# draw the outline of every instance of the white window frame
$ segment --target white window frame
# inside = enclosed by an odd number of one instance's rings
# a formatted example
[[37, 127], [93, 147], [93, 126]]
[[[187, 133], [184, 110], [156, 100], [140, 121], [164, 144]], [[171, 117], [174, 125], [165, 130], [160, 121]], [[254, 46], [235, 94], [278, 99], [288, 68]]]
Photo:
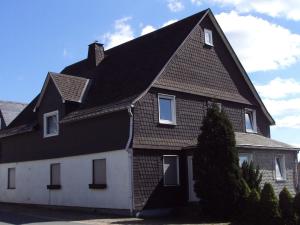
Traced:
[[[286, 170], [285, 155], [281, 154], [276, 154], [274, 158], [274, 170], [275, 180], [278, 181], [286, 181], [287, 177]], [[282, 178], [277, 178], [276, 169], [276, 158], [280, 157], [278, 158], [280, 158], [282, 165], [281, 164], [282, 168], [283, 171], [281, 172], [283, 173], [282, 176], [283, 174]]]
[[[257, 133], [257, 125], [256, 110], [247, 108], [245, 110], [244, 120], [245, 122], [245, 129], [247, 133]], [[252, 123], [253, 129], [254, 130], [247, 129], [246, 126], [246, 121], [245, 116], [247, 113], [251, 113], [252, 115], [253, 125]]]
[[[204, 40], [206, 45], [213, 46], [213, 39], [212, 30], [208, 29], [205, 28], [204, 31]], [[209, 40], [207, 40], [206, 35], [207, 34], [208, 34], [210, 38]], [[211, 43], [210, 41], [211, 40]]]
[[[58, 110], [55, 111], [47, 113], [46, 112], [43, 116], [44, 137], [44, 138], [51, 137], [59, 135], [59, 115]], [[56, 116], [57, 120], [57, 132], [51, 134], [47, 134], [47, 118], [52, 116]]]
[[[238, 153], [238, 157], [243, 156], [244, 156], [248, 158], [248, 165], [252, 160], [253, 162], [253, 154], [251, 153]], [[243, 165], [239, 165], [240, 167]]]
[[[179, 155], [163, 155], [163, 171], [164, 183], [164, 187], [169, 187], [180, 186], [180, 180], [179, 165]], [[165, 179], [165, 169], [166, 171], [165, 162], [165, 157], [176, 157], [176, 161], [177, 169], [176, 168], [177, 176], [177, 183], [173, 185], [166, 184]]]
[[[158, 94], [158, 101], [159, 117], [159, 123], [162, 124], [176, 125], [176, 99], [174, 95]], [[161, 114], [160, 103], [160, 99], [166, 99], [171, 100], [171, 109], [172, 119], [171, 121], [167, 120], [161, 119]]]

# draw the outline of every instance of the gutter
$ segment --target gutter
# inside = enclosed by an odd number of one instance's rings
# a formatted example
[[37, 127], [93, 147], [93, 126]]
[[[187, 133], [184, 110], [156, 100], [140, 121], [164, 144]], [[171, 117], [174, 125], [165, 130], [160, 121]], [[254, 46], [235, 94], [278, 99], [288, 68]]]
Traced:
[[128, 107], [128, 112], [130, 121], [129, 122], [129, 135], [128, 140], [126, 146], [126, 150], [128, 153], [128, 162], [129, 180], [129, 203], [130, 213], [133, 217], [134, 211], [134, 195], [133, 186], [134, 188], [133, 179], [133, 150], [130, 146], [132, 140], [133, 132], [133, 116], [132, 109], [133, 105], [132, 105]]

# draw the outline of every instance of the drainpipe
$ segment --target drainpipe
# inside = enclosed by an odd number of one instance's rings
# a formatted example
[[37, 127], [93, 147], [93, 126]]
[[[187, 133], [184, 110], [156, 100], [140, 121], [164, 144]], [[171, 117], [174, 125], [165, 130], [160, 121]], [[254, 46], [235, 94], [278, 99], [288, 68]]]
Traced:
[[131, 147], [130, 149], [130, 144], [132, 140], [133, 130], [133, 118], [132, 107], [134, 106], [130, 105], [132, 106], [128, 107], [128, 112], [130, 120], [129, 125], [129, 135], [128, 140], [126, 146], [126, 150], [128, 153], [128, 162], [129, 180], [129, 191], [130, 213], [133, 217], [134, 205], [134, 201], [133, 182], [133, 151]]

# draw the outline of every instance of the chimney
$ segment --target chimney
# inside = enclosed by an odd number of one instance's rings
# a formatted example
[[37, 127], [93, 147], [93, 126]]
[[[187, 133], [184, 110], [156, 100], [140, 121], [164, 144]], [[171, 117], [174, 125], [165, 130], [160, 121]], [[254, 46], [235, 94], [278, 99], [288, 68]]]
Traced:
[[105, 56], [104, 53], [104, 49], [103, 44], [101, 44], [96, 41], [95, 42], [89, 45], [88, 54], [88, 60], [90, 64], [90, 65], [94, 66], [98, 66], [102, 60], [103, 60]]

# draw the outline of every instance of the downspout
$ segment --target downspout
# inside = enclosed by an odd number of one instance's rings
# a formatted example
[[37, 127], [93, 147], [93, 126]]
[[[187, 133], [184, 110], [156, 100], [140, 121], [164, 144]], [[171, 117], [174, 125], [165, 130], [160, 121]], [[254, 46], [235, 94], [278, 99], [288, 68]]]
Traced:
[[130, 209], [130, 213], [133, 217], [134, 209], [134, 201], [133, 182], [133, 151], [131, 147], [130, 149], [131, 140], [132, 142], [133, 128], [133, 118], [132, 107], [134, 106], [130, 105], [132, 106], [128, 107], [128, 113], [130, 118], [129, 125], [129, 135], [128, 140], [126, 146], [126, 150], [128, 153], [128, 162], [129, 180], [129, 198], [130, 206], [129, 204]]

